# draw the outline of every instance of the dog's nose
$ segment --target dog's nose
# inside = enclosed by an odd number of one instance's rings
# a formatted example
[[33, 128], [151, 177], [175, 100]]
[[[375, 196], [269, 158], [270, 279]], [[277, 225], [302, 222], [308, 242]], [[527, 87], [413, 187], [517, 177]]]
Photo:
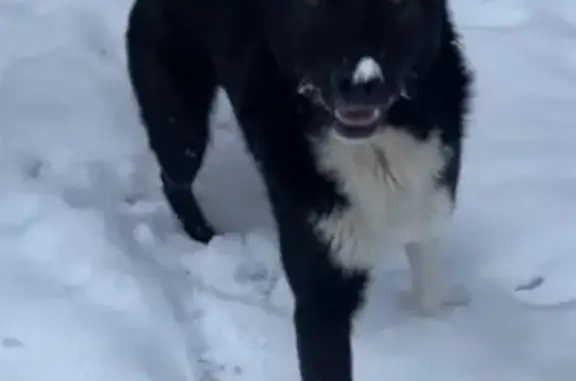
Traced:
[[348, 76], [335, 80], [336, 90], [339, 96], [345, 101], [349, 103], [367, 103], [371, 104], [379, 101], [379, 98], [385, 94], [385, 85], [381, 80], [374, 79], [364, 82], [356, 83]]
[[357, 64], [354, 70], [338, 70], [333, 73], [332, 80], [335, 92], [342, 102], [352, 104], [377, 105], [386, 103], [387, 93], [387, 88], [381, 68], [372, 58], [363, 58]]

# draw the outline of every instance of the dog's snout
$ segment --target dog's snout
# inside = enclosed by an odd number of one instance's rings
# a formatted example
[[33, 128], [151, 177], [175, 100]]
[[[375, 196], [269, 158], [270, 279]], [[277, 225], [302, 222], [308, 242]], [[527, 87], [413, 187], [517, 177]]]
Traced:
[[377, 79], [373, 79], [366, 82], [355, 83], [350, 77], [346, 77], [338, 80], [337, 83], [337, 89], [340, 94], [344, 96], [370, 96], [371, 94], [375, 94], [378, 90], [382, 89], [384, 85], [383, 82]]
[[348, 75], [349, 76], [343, 76], [334, 80], [335, 89], [338, 96], [343, 101], [347, 103], [356, 103], [373, 104], [382, 103], [386, 94], [386, 87], [384, 82], [379, 79], [371, 79], [367, 81], [357, 82], [354, 81], [352, 76]]
[[352, 70], [340, 70], [333, 73], [332, 77], [335, 92], [341, 100], [347, 103], [364, 104], [368, 104], [372, 105], [384, 102], [387, 90], [385, 80], [380, 66], [372, 58], [362, 58]]

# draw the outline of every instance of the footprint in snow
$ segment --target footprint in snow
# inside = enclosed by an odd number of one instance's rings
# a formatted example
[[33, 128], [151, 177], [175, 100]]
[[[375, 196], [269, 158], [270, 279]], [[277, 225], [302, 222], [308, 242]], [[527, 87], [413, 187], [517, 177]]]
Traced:
[[519, 285], [516, 289], [517, 293], [519, 291], [531, 291], [536, 289], [540, 287], [545, 283], [545, 279], [541, 276], [535, 276], [526, 283]]

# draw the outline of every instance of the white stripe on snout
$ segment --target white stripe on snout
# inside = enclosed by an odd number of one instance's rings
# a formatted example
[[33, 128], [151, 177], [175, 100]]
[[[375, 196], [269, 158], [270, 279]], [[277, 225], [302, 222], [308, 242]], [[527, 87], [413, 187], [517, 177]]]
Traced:
[[360, 59], [354, 71], [352, 80], [354, 84], [370, 82], [372, 80], [384, 80], [383, 72], [380, 66], [373, 58], [369, 57], [365, 57]]

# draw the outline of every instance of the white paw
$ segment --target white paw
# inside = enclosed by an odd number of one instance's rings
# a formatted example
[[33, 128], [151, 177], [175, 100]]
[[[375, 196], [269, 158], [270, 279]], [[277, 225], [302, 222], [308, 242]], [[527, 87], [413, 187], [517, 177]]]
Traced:
[[465, 306], [471, 304], [471, 296], [469, 291], [465, 285], [459, 284], [455, 284], [450, 287], [447, 290], [444, 297], [443, 303], [445, 306], [452, 307]]
[[412, 292], [412, 303], [419, 313], [425, 316], [433, 315], [438, 313], [447, 308], [459, 307], [468, 305], [471, 301], [471, 298], [468, 290], [464, 285], [457, 284], [441, 289], [436, 289], [433, 287], [418, 289], [414, 289]]

